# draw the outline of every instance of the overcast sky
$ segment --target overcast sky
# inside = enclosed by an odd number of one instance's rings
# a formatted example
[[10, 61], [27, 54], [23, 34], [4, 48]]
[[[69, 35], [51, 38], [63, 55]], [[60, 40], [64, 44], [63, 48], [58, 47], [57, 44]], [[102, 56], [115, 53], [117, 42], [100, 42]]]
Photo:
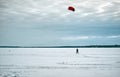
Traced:
[[[120, 44], [120, 0], [0, 0], [0, 46], [5, 45], [10, 45], [31, 46], [47, 46], [66, 45], [81, 45], [110, 44]], [[72, 6], [74, 7], [76, 11], [74, 12], [68, 10], [68, 6]]]

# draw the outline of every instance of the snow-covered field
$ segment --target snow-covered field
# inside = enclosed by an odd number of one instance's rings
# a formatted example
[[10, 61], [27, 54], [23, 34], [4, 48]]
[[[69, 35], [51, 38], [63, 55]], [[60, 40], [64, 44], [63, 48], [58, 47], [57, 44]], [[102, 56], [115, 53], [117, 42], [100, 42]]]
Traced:
[[0, 77], [120, 77], [120, 48], [79, 48], [79, 54], [76, 54], [76, 49], [74, 48], [0, 48]]

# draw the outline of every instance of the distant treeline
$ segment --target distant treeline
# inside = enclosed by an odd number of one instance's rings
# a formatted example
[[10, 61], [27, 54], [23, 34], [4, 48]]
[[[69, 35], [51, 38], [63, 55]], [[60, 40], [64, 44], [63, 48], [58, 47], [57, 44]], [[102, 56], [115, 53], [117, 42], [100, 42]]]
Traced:
[[120, 45], [88, 45], [86, 46], [0, 46], [0, 48], [120, 48]]

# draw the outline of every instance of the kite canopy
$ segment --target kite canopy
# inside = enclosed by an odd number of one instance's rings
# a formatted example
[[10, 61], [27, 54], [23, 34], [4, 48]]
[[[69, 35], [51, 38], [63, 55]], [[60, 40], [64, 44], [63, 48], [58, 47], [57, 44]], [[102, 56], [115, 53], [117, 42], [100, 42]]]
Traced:
[[69, 10], [74, 12], [75, 10], [76, 9], [72, 6], [69, 6], [68, 9]]

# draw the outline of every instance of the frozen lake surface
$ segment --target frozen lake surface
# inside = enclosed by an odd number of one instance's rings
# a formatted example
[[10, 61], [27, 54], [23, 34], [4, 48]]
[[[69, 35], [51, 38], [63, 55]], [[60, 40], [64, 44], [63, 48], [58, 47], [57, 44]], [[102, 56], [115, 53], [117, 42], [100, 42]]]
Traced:
[[76, 54], [76, 49], [74, 48], [0, 48], [0, 77], [119, 77], [120, 75], [120, 48], [79, 48], [79, 54]]

